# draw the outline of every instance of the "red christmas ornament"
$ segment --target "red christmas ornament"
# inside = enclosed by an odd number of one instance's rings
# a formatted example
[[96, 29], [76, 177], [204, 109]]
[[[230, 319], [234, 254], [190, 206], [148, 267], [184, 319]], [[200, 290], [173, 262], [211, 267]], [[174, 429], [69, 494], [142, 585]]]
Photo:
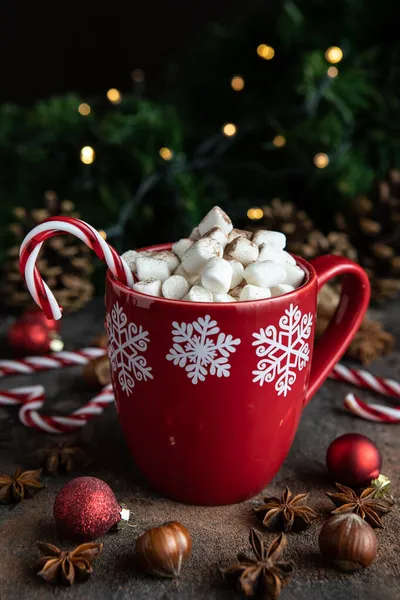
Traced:
[[343, 435], [337, 438], [332, 442], [327, 451], [326, 460], [327, 468], [334, 481], [354, 487], [368, 486], [372, 480], [379, 476], [382, 464], [382, 457], [380, 452], [376, 445], [366, 436], [355, 433]]
[[67, 538], [82, 541], [87, 541], [95, 539], [103, 535], [122, 519], [129, 520], [129, 511], [119, 505], [111, 488], [103, 481], [94, 477], [78, 477], [66, 484], [60, 491], [55, 500], [53, 512], [57, 527], [61, 535]]
[[16, 355], [35, 355], [44, 354], [53, 351], [60, 351], [63, 347], [63, 343], [59, 335], [59, 323], [53, 319], [48, 320], [41, 309], [27, 309], [22, 316], [18, 318], [10, 328], [7, 335], [8, 344]]

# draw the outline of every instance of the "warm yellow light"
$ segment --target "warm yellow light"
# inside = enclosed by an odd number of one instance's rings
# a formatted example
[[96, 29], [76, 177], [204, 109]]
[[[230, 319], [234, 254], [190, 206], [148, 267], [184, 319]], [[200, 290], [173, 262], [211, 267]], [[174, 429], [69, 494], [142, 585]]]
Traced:
[[90, 114], [91, 110], [91, 108], [89, 104], [85, 103], [81, 103], [78, 108], [78, 112], [83, 116], [86, 116]]
[[105, 240], [107, 239], [107, 235], [105, 231], [103, 230], [99, 230], [98, 232], [101, 237]]
[[159, 153], [160, 157], [165, 160], [168, 161], [172, 159], [173, 155], [172, 151], [168, 148], [166, 147], [162, 147], [161, 149], [160, 147]]
[[235, 124], [231, 123], [228, 123], [223, 126], [222, 131], [225, 136], [231, 137], [235, 135], [237, 131], [237, 128]]
[[314, 163], [316, 167], [321, 169], [327, 167], [329, 163], [329, 157], [324, 153], [319, 153], [315, 155], [314, 159]]
[[332, 66], [327, 69], [327, 74], [330, 78], [334, 78], [338, 75], [339, 71], [337, 67], [333, 66]]
[[80, 160], [85, 164], [92, 164], [95, 158], [95, 152], [93, 148], [89, 146], [85, 146], [84, 148], [83, 146], [80, 152]]
[[252, 220], [261, 220], [264, 214], [262, 209], [260, 208], [250, 208], [247, 212], [247, 217]]
[[286, 143], [286, 138], [282, 135], [277, 135], [273, 138], [272, 142], [276, 147], [281, 148], [279, 147], [284, 147]]
[[343, 53], [340, 47], [332, 46], [327, 49], [325, 53], [325, 57], [327, 61], [333, 64], [335, 64], [341, 61], [343, 57]]
[[272, 47], [265, 44], [260, 44], [257, 48], [257, 54], [262, 58], [266, 60], [270, 60], [274, 57], [275, 53], [275, 51]]
[[116, 88], [112, 88], [107, 91], [107, 97], [109, 101], [115, 104], [117, 104], [121, 102], [122, 98], [121, 94]]
[[231, 86], [234, 91], [242, 91], [244, 88], [245, 84], [244, 79], [240, 76], [234, 76], [231, 80]]
[[137, 83], [143, 82], [145, 78], [145, 74], [143, 70], [141, 69], [134, 69], [131, 74], [133, 81], [135, 81]]

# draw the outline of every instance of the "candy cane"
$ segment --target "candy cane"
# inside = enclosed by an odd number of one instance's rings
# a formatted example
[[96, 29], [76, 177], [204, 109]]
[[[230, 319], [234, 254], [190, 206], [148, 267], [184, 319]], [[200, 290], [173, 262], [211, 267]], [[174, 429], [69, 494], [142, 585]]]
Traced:
[[364, 419], [376, 422], [387, 423], [400, 423], [400, 409], [383, 406], [376, 404], [368, 404], [359, 399], [356, 395], [350, 393], [346, 395], [344, 402], [344, 406], [352, 413]]
[[31, 230], [22, 242], [20, 250], [20, 271], [33, 298], [37, 305], [43, 309], [47, 317], [57, 320], [61, 318], [61, 308], [58, 304], [56, 298], [42, 278], [35, 264], [43, 243], [47, 239], [61, 233], [69, 233], [81, 240], [105, 263], [117, 279], [129, 287], [133, 285], [134, 281], [132, 273], [128, 265], [91, 225], [79, 219], [59, 216], [49, 218]]
[[337, 364], [330, 375], [330, 377], [336, 380], [352, 384], [360, 388], [368, 389], [390, 397], [400, 399], [400, 383], [394, 380], [386, 378], [382, 378], [372, 374], [365, 370], [349, 368], [341, 364]]
[[[111, 385], [105, 386], [102, 391], [81, 408], [66, 416], [54, 416], [40, 415], [38, 411], [42, 408], [45, 402], [45, 392], [42, 385], [33, 385], [0, 391], [0, 406], [20, 406], [19, 413], [19, 419], [25, 425], [47, 433], [58, 434], [68, 432], [82, 427], [95, 416], [101, 413], [107, 405], [115, 401]], [[61, 368], [72, 365], [84, 365], [91, 359], [104, 355], [106, 351], [100, 348], [85, 348], [74, 352], [64, 351], [41, 357], [29, 357], [19, 360], [0, 360], [0, 377], [19, 374], [29, 374], [46, 370]]]
[[18, 360], [0, 360], [0, 378], [10, 375], [27, 374], [51, 369], [55, 369], [73, 365], [85, 365], [92, 359], [99, 357], [105, 354], [107, 350], [100, 348], [84, 348], [80, 350], [71, 352], [66, 351], [62, 351], [46, 356], [33, 356]]
[[34, 428], [41, 431], [53, 434], [60, 434], [72, 431], [82, 427], [95, 416], [102, 413], [105, 407], [114, 401], [114, 398], [111, 383], [103, 388], [101, 392], [93, 398], [83, 407], [66, 416], [52, 416], [40, 415], [38, 411], [42, 408], [45, 402], [45, 394], [43, 386], [39, 385], [33, 386], [28, 386], [5, 391], [0, 391], [0, 405], [21, 405], [19, 412], [19, 418], [22, 423], [28, 427]]

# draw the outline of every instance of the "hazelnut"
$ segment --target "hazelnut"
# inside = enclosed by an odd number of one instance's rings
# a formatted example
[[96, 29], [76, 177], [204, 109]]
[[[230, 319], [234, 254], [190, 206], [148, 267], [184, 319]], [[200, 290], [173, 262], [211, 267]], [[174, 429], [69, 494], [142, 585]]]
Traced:
[[168, 522], [158, 527], [150, 529], [141, 535], [136, 541], [135, 554], [136, 563], [142, 571], [150, 575], [161, 577], [178, 577], [183, 565], [189, 558], [191, 554], [192, 542], [190, 534], [186, 528], [181, 524], [177, 522]]
[[364, 520], [354, 513], [344, 513], [333, 516], [325, 523], [319, 535], [319, 545], [321, 553], [325, 559], [338, 569], [344, 571], [352, 571], [363, 567], [367, 567], [375, 560], [377, 549], [377, 543], [376, 536], [372, 528]]

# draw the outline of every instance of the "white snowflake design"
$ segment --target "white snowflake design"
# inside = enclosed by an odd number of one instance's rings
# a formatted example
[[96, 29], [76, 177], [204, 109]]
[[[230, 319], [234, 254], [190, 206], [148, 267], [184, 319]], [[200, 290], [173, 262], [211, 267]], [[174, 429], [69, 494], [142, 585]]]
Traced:
[[[229, 377], [231, 366], [228, 361], [229, 355], [236, 351], [235, 347], [242, 341], [238, 338], [234, 339], [232, 335], [221, 333], [216, 321], [207, 314], [204, 318], [200, 317], [192, 323], [179, 323], [175, 321], [172, 324], [173, 345], [166, 357], [168, 361], [172, 361], [174, 365], [185, 369], [188, 377], [195, 386], [199, 381], [204, 382], [208, 374], [220, 377]], [[212, 338], [218, 334], [218, 338]]]
[[147, 366], [147, 359], [141, 354], [146, 351], [150, 340], [148, 332], [143, 330], [141, 325], [138, 326], [134, 323], [127, 324], [127, 317], [121, 306], [116, 302], [106, 320], [108, 333], [108, 352], [111, 365], [113, 371], [118, 371], [118, 380], [123, 391], [129, 395], [132, 391], [135, 385], [135, 380], [139, 382], [143, 380], [153, 379], [152, 371], [151, 367]]
[[297, 372], [304, 368], [310, 357], [310, 346], [306, 340], [310, 337], [313, 318], [311, 313], [303, 314], [297, 306], [291, 305], [279, 319], [279, 331], [273, 324], [257, 333], [252, 334], [255, 340], [251, 345], [256, 346], [256, 355], [263, 358], [257, 363], [257, 369], [252, 372], [254, 376], [253, 382], [258, 382], [260, 386], [267, 382], [275, 381], [275, 389], [278, 394], [286, 397], [297, 377]]

